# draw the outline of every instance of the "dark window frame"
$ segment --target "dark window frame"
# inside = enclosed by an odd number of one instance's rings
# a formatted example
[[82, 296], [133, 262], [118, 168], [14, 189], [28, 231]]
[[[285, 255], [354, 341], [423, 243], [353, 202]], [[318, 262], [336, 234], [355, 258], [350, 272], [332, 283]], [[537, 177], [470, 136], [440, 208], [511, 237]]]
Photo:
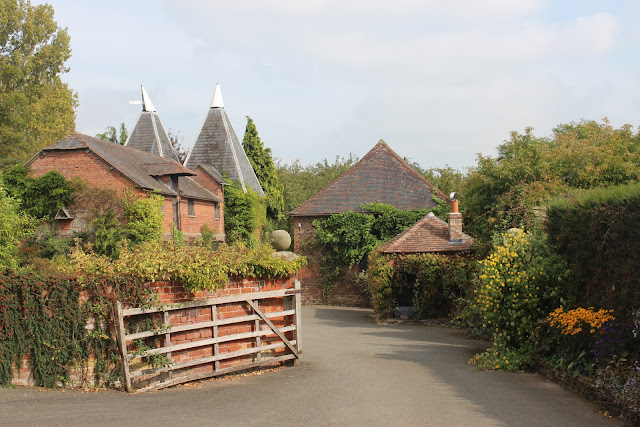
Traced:
[[195, 217], [195, 206], [194, 199], [190, 198], [187, 199], [188, 215], [190, 217]]

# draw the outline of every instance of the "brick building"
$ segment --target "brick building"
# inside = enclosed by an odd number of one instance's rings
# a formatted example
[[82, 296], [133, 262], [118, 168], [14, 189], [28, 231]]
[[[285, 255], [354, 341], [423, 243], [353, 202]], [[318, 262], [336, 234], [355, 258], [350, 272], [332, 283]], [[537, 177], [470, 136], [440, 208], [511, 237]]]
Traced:
[[[202, 169], [194, 171], [188, 169], [175, 160], [155, 155], [78, 133], [74, 133], [44, 148], [25, 164], [32, 172], [33, 176], [40, 176], [50, 171], [57, 171], [68, 179], [80, 178], [88, 184], [97, 187], [114, 190], [119, 196], [130, 190], [136, 197], [144, 197], [152, 191], [159, 192], [164, 198], [164, 232], [169, 234], [172, 223], [188, 237], [195, 237], [200, 231], [202, 225], [207, 224], [220, 240], [224, 239], [224, 221], [222, 205], [223, 199], [221, 184]], [[93, 213], [87, 207], [75, 204], [70, 206], [57, 216], [56, 227], [62, 235], [86, 229]]]
[[[295, 252], [299, 253], [316, 233], [312, 224], [313, 220], [325, 218], [331, 215], [348, 211], [365, 212], [360, 206], [373, 202], [385, 203], [402, 210], [431, 209], [438, 207], [434, 197], [446, 202], [450, 199], [430, 183], [382, 140], [348, 171], [290, 213], [293, 218]], [[300, 273], [303, 290], [303, 300], [307, 303], [317, 303], [326, 302], [338, 305], [359, 306], [368, 306], [368, 300], [349, 279], [350, 272], [345, 268], [343, 281], [335, 285], [329, 301], [324, 301], [319, 280], [319, 270], [318, 265], [319, 253], [304, 253], [310, 257], [311, 264]], [[350, 273], [356, 272], [355, 266]]]

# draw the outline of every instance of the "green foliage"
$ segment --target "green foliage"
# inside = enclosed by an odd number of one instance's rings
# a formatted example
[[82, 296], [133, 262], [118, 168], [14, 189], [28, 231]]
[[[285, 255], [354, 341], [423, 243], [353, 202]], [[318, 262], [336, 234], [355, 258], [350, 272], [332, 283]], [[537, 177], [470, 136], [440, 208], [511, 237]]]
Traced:
[[388, 317], [392, 314], [393, 308], [399, 305], [401, 300], [408, 301], [415, 307], [415, 318], [443, 317], [449, 314], [455, 301], [469, 285], [472, 280], [475, 270], [475, 261], [461, 256], [450, 256], [438, 254], [385, 255], [373, 252], [369, 257], [369, 266], [367, 270], [367, 280], [368, 290], [374, 310], [380, 319]]
[[246, 193], [239, 182], [230, 182], [225, 188], [224, 200], [225, 202], [225, 210], [224, 214], [226, 239], [230, 243], [244, 241], [252, 245], [256, 244], [258, 240], [257, 232], [264, 226], [265, 214], [265, 207], [260, 197], [248, 187]]
[[201, 226], [200, 232], [201, 236], [201, 242], [203, 246], [211, 249], [215, 249], [213, 245], [217, 243], [215, 237], [215, 235], [207, 223], [206, 223]]
[[127, 139], [129, 134], [126, 128], [125, 123], [121, 123], [120, 128], [120, 133], [118, 136], [118, 132], [115, 127], [109, 126], [106, 128], [104, 133], [96, 134], [95, 137], [104, 140], [119, 144], [124, 145]]
[[640, 257], [640, 241], [637, 234], [640, 229], [640, 183], [623, 186], [571, 192], [567, 197], [556, 200], [550, 204], [546, 227], [553, 250], [567, 262], [570, 272], [566, 287], [574, 291], [577, 305], [613, 309], [624, 319], [630, 319], [632, 311], [640, 307], [640, 292], [638, 288], [637, 261]]
[[14, 199], [6, 195], [5, 191], [0, 186], [0, 269], [17, 268], [17, 262], [18, 246], [21, 240], [31, 235], [35, 228], [36, 222], [33, 218], [19, 210], [18, 202]]
[[370, 213], [346, 212], [333, 215], [323, 220], [314, 220], [313, 225], [316, 231], [315, 238], [322, 248], [324, 257], [333, 264], [346, 264], [350, 266], [360, 263], [376, 246], [394, 237], [426, 215], [427, 210], [402, 211], [392, 206], [379, 203], [371, 203], [360, 207]]
[[634, 134], [628, 124], [614, 130], [606, 119], [601, 123], [586, 121], [557, 126], [552, 138], [540, 138], [534, 136], [531, 128], [527, 128], [523, 134], [512, 132], [509, 140], [499, 146], [497, 158], [478, 156], [478, 165], [473, 168], [465, 181], [461, 194], [462, 206], [470, 233], [487, 245], [494, 232], [514, 227], [534, 228], [536, 221], [536, 207], [544, 205], [548, 200], [573, 188], [589, 188], [614, 185], [638, 181], [640, 174], [640, 134]]
[[266, 197], [266, 214], [268, 219], [274, 222], [278, 222], [284, 218], [284, 201], [283, 194], [284, 188], [277, 175], [270, 148], [265, 148], [258, 135], [257, 129], [252, 119], [247, 116], [247, 123], [243, 141], [243, 148], [254, 170]]
[[[92, 250], [99, 255], [104, 255], [110, 258], [117, 258], [124, 240], [127, 245], [134, 245], [149, 241], [161, 239], [163, 234], [163, 220], [162, 207], [165, 199], [159, 194], [152, 193], [146, 198], [137, 198], [128, 194], [124, 199], [116, 198], [118, 200], [110, 199], [104, 210], [89, 223], [93, 231]], [[122, 210], [122, 219], [119, 219], [115, 209]]]
[[129, 197], [125, 199], [124, 208], [124, 215], [126, 223], [124, 227], [124, 234], [129, 241], [134, 244], [161, 239], [162, 238], [164, 221], [162, 208], [164, 203], [164, 197], [155, 193], [151, 193], [147, 198], [137, 198]]
[[[69, 369], [80, 362], [85, 362], [92, 353], [96, 359], [95, 373], [98, 384], [102, 383], [107, 366], [113, 365], [119, 361], [116, 342], [111, 337], [108, 328], [113, 322], [112, 306], [115, 300], [139, 304], [147, 302], [149, 298], [141, 284], [113, 276], [106, 278], [87, 278], [82, 286], [75, 277], [62, 275], [50, 276], [40, 276], [33, 274], [8, 274], [0, 276], [0, 384], [5, 385], [11, 382], [13, 364], [19, 366], [23, 356], [28, 354], [36, 383], [44, 387], [56, 387], [69, 381]], [[80, 298], [81, 289], [84, 297]]]
[[65, 270], [85, 276], [120, 276], [136, 278], [142, 281], [173, 280], [182, 282], [187, 289], [191, 291], [214, 289], [229, 281], [229, 277], [244, 277], [263, 278], [290, 277], [302, 268], [306, 262], [304, 258], [300, 257], [291, 262], [272, 256], [273, 249], [268, 245], [264, 244], [251, 249], [241, 244], [231, 246], [221, 245], [216, 251], [200, 246], [181, 245], [176, 242], [148, 241], [133, 247], [124, 244], [119, 249], [119, 258], [113, 259], [99, 255], [78, 246], [71, 253], [69, 265], [64, 266]]
[[95, 218], [90, 224], [94, 231], [94, 236], [93, 249], [97, 254], [104, 255], [111, 258], [117, 258], [120, 243], [124, 236], [123, 228], [118, 219], [113, 209], [109, 209], [101, 215]]
[[56, 171], [51, 171], [37, 178], [28, 177], [28, 169], [22, 166], [15, 166], [2, 175], [2, 182], [7, 186], [7, 190], [10, 195], [21, 200], [21, 210], [30, 215], [39, 219], [44, 218], [52, 220], [60, 208], [65, 207], [73, 200], [74, 189], [72, 183]]
[[463, 187], [466, 177], [466, 173], [464, 173], [459, 170], [455, 169], [447, 165], [445, 167], [439, 168], [431, 168], [422, 172], [423, 176], [433, 185], [444, 193], [449, 194], [452, 192], [460, 192]]
[[550, 311], [565, 301], [562, 297], [562, 285], [566, 276], [565, 264], [559, 257], [552, 255], [543, 236], [518, 230], [513, 232], [499, 235], [494, 243], [494, 250], [488, 257], [480, 262], [479, 286], [469, 300], [469, 309], [477, 313], [477, 317], [482, 323], [482, 327], [490, 334], [493, 347], [472, 359], [476, 365], [485, 369], [497, 369], [518, 370], [530, 367], [533, 361], [533, 350], [530, 339], [538, 321], [545, 318]]
[[416, 222], [426, 214], [427, 210], [402, 211], [392, 206], [379, 203], [371, 203], [360, 207], [369, 213], [355, 212], [351, 211], [332, 215], [322, 220], [314, 220], [315, 235], [312, 244], [320, 247], [322, 254], [320, 265], [322, 279], [320, 284], [326, 301], [329, 297], [336, 281], [341, 274], [344, 266], [352, 266], [360, 263], [380, 244], [392, 238]]
[[74, 128], [76, 97], [59, 76], [69, 70], [63, 64], [69, 59], [71, 51], [69, 45], [70, 39], [66, 29], [60, 29], [53, 18], [54, 12], [52, 6], [45, 4], [32, 6], [29, 1], [17, 0], [4, 0], [0, 7], [0, 138], [0, 169], [25, 161], [39, 150], [72, 132]]

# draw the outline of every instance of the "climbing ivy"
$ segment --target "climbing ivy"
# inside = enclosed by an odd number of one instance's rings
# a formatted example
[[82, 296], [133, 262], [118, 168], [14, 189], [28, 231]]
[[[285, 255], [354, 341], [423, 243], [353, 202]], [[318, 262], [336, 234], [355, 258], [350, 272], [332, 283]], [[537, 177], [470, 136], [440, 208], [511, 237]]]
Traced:
[[[370, 203], [359, 207], [366, 212], [355, 212], [351, 211], [332, 215], [325, 219], [312, 221], [315, 228], [315, 237], [311, 244], [319, 246], [321, 251], [320, 267], [321, 279], [320, 283], [325, 300], [329, 297], [336, 281], [342, 273], [344, 266], [350, 267], [362, 263], [375, 247], [392, 238], [412, 225], [427, 214], [428, 210], [418, 210], [402, 211], [392, 206], [380, 203]], [[439, 203], [436, 209], [440, 213], [445, 211], [444, 203], [434, 198]]]
[[[39, 385], [45, 387], [55, 387], [66, 384], [70, 378], [70, 368], [80, 362], [85, 364], [91, 354], [95, 357], [95, 379], [97, 384], [103, 383], [107, 367], [114, 367], [119, 359], [116, 345], [108, 326], [113, 324], [113, 304], [116, 299], [133, 304], [144, 304], [150, 300], [150, 295], [140, 281], [121, 276], [87, 277], [81, 284], [74, 275], [59, 275], [41, 276], [36, 274], [8, 272], [0, 277], [0, 384], [5, 385], [11, 382], [14, 364], [20, 368], [23, 357], [28, 355], [35, 381]], [[114, 370], [112, 377], [119, 375]]]

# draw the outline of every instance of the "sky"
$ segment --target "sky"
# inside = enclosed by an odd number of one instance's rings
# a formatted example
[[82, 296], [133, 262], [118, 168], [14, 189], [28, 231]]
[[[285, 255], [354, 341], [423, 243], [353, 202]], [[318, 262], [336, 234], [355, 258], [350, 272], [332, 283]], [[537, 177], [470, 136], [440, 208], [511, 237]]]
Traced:
[[559, 123], [608, 118], [613, 126], [640, 125], [640, 5], [639, 1], [543, 0], [396, 0], [392, 2], [373, 0], [152, 0], [103, 1], [51, 0], [57, 23], [70, 32], [72, 53], [64, 79], [78, 96], [76, 131], [92, 135], [123, 123], [132, 130], [142, 107], [128, 101], [140, 101], [140, 84], [145, 87], [165, 127], [180, 137], [186, 150], [192, 146], [210, 106], [216, 84], [220, 83], [226, 109], [237, 135], [242, 139], [248, 115], [254, 120], [262, 140], [276, 158], [289, 162], [299, 159], [304, 165], [351, 154], [362, 157], [382, 138], [394, 151], [425, 168], [452, 167], [460, 169], [474, 166], [478, 153], [492, 157], [511, 132], [533, 127], [536, 136], [549, 136]]

